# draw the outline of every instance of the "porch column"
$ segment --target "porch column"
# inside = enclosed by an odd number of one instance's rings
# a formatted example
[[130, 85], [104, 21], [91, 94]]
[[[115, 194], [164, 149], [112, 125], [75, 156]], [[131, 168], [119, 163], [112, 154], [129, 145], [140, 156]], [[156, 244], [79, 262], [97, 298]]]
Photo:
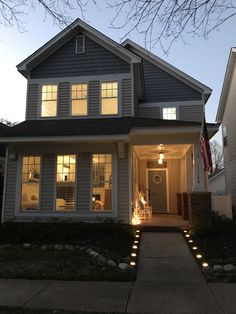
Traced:
[[202, 164], [200, 148], [200, 143], [195, 143], [193, 146], [193, 187], [192, 191], [205, 191], [204, 173], [202, 168]]

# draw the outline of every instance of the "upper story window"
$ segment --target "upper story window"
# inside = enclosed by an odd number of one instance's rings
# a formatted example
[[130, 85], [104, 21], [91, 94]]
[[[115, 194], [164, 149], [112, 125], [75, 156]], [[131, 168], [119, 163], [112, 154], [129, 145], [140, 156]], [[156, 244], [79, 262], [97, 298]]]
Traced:
[[72, 105], [71, 112], [72, 116], [83, 116], [87, 115], [87, 87], [88, 85], [84, 83], [79, 83], [81, 84], [72, 84], [71, 95], [71, 107]]
[[76, 42], [75, 53], [77, 54], [81, 54], [85, 52], [85, 36], [83, 35], [79, 35], [77, 36], [76, 37]]
[[162, 115], [163, 119], [172, 120], [176, 120], [177, 118], [176, 107], [166, 107], [168, 108], [163, 108], [162, 111]]
[[101, 84], [101, 114], [104, 115], [117, 115], [118, 113], [118, 82], [114, 82], [116, 81], [112, 82], [105, 82]]
[[43, 85], [42, 88], [42, 96], [41, 113], [41, 117], [55, 117], [57, 114], [57, 85]]

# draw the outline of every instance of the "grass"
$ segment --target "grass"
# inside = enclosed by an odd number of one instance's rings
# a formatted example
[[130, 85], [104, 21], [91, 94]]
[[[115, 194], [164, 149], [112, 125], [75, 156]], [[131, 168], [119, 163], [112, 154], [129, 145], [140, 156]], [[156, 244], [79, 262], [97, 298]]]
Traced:
[[[227, 264], [231, 264], [236, 265], [236, 222], [226, 218], [213, 213], [212, 218], [212, 227], [207, 229], [203, 228], [199, 230], [192, 230], [193, 235], [193, 239], [209, 264], [211, 266], [218, 264], [222, 265]], [[219, 280], [219, 281], [236, 282], [236, 272], [232, 273], [222, 273], [214, 274], [209, 274], [207, 279], [216, 281]]]
[[[11, 244], [11, 248], [2, 248], [0, 251], [0, 278], [48, 279], [65, 280], [81, 280], [116, 281], [131, 281], [135, 279], [135, 271], [122, 272], [117, 268], [110, 267], [106, 265], [99, 265], [96, 260], [83, 250], [66, 251], [44, 250], [39, 249], [42, 244], [73, 244], [88, 247], [93, 249], [107, 258], [115, 260], [117, 263], [127, 261], [130, 254], [134, 233], [132, 226], [109, 222], [92, 224], [88, 223], [55, 223], [6, 223], [0, 226], [0, 244]], [[30, 242], [36, 247], [30, 249], [23, 249], [21, 244]]]

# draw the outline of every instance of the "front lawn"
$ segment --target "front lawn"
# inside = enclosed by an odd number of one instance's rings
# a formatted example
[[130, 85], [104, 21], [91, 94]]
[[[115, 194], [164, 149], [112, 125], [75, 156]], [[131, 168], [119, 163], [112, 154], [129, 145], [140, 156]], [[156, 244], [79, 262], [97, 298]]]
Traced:
[[[203, 253], [205, 259], [208, 263], [210, 267], [206, 271], [206, 276], [209, 281], [217, 281], [236, 282], [236, 222], [215, 214], [213, 214], [212, 221], [213, 219], [212, 228], [203, 229], [196, 231], [193, 230], [193, 239], [198, 248], [198, 252]], [[225, 266], [230, 265], [232, 266]]]
[[[134, 235], [134, 229], [130, 226], [112, 222], [100, 223], [71, 223], [55, 222], [53, 223], [6, 223], [0, 226], [0, 278], [50, 279], [67, 280], [94, 280], [117, 281], [131, 281], [135, 279], [135, 269], [130, 269], [123, 271], [118, 267], [119, 263], [129, 263], [129, 259]], [[111, 266], [107, 264], [108, 259], [115, 262], [117, 266]], [[89, 251], [95, 252], [96, 256], [91, 255]], [[27, 243], [26, 248], [22, 247]], [[55, 249], [56, 244], [59, 250]]]

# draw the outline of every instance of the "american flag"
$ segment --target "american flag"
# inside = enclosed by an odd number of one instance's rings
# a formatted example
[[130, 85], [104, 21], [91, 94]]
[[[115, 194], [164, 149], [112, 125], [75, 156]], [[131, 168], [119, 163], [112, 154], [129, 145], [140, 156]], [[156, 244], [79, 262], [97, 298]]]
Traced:
[[212, 162], [210, 146], [209, 141], [207, 126], [206, 124], [205, 117], [204, 118], [202, 125], [200, 137], [201, 155], [202, 158], [203, 170], [212, 173], [213, 169]]

